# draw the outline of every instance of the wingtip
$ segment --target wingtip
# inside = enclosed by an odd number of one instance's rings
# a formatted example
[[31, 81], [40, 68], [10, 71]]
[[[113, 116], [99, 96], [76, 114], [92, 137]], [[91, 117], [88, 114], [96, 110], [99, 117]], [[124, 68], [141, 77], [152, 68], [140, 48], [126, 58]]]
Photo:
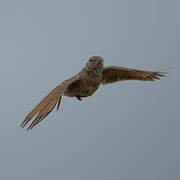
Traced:
[[157, 76], [160, 80], [160, 77], [166, 77], [169, 72], [157, 72]]
[[23, 128], [25, 127], [28, 122], [26, 118], [21, 124], [20, 127]]
[[171, 72], [169, 71], [173, 68], [169, 68], [161, 70], [160, 69], [157, 73], [159, 74], [157, 75], [161, 77], [165, 77]]
[[24, 121], [26, 120], [24, 120], [21, 124], [20, 127], [23, 128], [24, 128], [26, 124], [25, 123]]
[[26, 131], [30, 131], [32, 128], [29, 126], [26, 130]]

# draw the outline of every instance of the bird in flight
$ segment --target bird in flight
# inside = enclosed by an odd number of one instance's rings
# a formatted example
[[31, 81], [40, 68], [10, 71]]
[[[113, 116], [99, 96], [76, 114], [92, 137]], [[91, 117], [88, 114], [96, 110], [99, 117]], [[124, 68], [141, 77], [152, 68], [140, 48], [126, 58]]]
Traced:
[[117, 66], [109, 66], [105, 67], [103, 66], [104, 62], [103, 58], [99, 56], [92, 56], [88, 61], [80, 72], [76, 75], [64, 81], [60, 84], [42, 99], [38, 105], [28, 114], [24, 120], [21, 125], [22, 128], [26, 126], [29, 121], [35, 116], [35, 118], [29, 126], [27, 130], [31, 129], [42, 121], [53, 109], [57, 104], [57, 110], [59, 109], [62, 96], [75, 97], [79, 100], [86, 97], [91, 96], [98, 89], [101, 84], [103, 85], [125, 80], [134, 80], [149, 81], [153, 81], [161, 77], [165, 76], [165, 72], [156, 72], [133, 69]]

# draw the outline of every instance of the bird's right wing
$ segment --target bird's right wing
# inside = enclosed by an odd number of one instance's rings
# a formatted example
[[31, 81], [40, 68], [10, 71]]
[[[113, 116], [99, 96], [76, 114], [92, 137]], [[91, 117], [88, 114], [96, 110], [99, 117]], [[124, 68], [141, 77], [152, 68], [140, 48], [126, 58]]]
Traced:
[[37, 115], [33, 122], [30, 125], [27, 130], [31, 129], [46, 117], [53, 109], [58, 103], [57, 108], [58, 109], [60, 105], [61, 98], [64, 94], [69, 85], [70, 85], [75, 82], [79, 79], [79, 75], [78, 75], [66, 80], [59, 85], [54, 89], [45, 97], [41, 100], [39, 104], [28, 114], [24, 120], [21, 125], [22, 129], [35, 115]]
[[108, 66], [104, 68], [102, 73], [103, 77], [102, 78], [102, 84], [107, 84], [119, 81], [126, 80], [137, 80], [148, 81], [152, 81], [156, 79], [161, 79], [159, 78], [165, 76], [166, 73], [162, 72], [157, 72], [145, 71], [141, 70], [133, 69], [117, 66]]

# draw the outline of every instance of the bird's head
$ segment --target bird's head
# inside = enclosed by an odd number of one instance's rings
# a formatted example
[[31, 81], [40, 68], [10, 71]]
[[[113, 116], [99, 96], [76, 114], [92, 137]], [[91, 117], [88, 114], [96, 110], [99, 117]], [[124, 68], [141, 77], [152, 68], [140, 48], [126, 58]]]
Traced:
[[93, 56], [92, 58], [91, 56], [85, 66], [86, 70], [91, 71], [102, 71], [103, 67], [104, 59], [102, 57], [98, 56]]

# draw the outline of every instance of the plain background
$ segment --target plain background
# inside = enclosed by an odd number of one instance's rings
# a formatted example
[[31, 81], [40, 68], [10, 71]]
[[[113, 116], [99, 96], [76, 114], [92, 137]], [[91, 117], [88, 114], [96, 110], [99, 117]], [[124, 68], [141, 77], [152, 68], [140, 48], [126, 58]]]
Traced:
[[[179, 0], [70, 0], [0, 0], [0, 80], [1, 84], [0, 93], [0, 179], [5, 180], [33, 180], [60, 180], [120, 180], [167, 180], [171, 179], [176, 180], [180, 179], [180, 145], [179, 141], [180, 137], [180, 108], [179, 94], [180, 90], [180, 77], [179, 73], [180, 59], [180, 21]], [[160, 70], [171, 68], [167, 77], [159, 81], [151, 82], [125, 81], [101, 87], [92, 97], [87, 98], [80, 102], [73, 98], [64, 97], [59, 112], [54, 111], [38, 126], [29, 132], [19, 127], [21, 122], [30, 110], [52, 89], [62, 81], [74, 75], [80, 71], [89, 57], [94, 55], [99, 55], [105, 58], [105, 65], [117, 65], [148, 70]]]

